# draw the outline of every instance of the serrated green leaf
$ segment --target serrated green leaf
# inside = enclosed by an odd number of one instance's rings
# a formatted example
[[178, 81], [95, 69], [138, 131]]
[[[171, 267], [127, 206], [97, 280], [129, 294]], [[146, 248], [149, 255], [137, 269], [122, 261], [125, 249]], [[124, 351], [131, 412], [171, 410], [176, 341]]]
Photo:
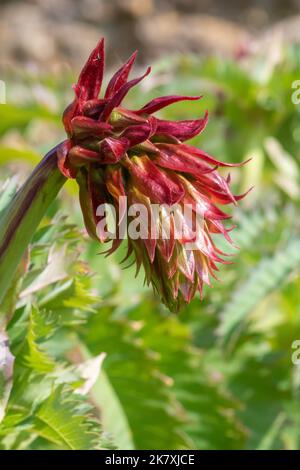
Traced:
[[21, 348], [16, 357], [16, 363], [28, 368], [33, 369], [38, 372], [44, 373], [48, 373], [54, 370], [55, 364], [53, 360], [42, 348], [38, 341], [42, 337], [46, 336], [54, 332], [54, 326], [51, 319], [45, 315], [45, 312], [40, 311], [36, 306], [32, 306], [29, 315], [28, 330]]
[[231, 300], [224, 308], [222, 315], [222, 321], [219, 332], [223, 342], [226, 343], [235, 335], [239, 335], [239, 331], [244, 325], [247, 317], [262, 300], [275, 289], [280, 286], [287, 280], [289, 275], [299, 266], [300, 260], [300, 240], [296, 239], [289, 242], [285, 248], [277, 252], [274, 256], [262, 260], [253, 270], [247, 281], [234, 292]]
[[33, 432], [63, 449], [70, 450], [84, 450], [99, 449], [101, 446], [101, 435], [98, 424], [88, 414], [83, 412], [82, 403], [71, 391], [66, 389], [62, 386], [58, 386], [51, 394], [35, 411], [33, 419]]

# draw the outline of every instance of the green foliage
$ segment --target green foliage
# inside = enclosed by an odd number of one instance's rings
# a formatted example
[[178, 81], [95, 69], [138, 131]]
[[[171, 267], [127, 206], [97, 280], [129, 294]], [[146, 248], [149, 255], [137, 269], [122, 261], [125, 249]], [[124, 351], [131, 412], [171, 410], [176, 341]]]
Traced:
[[248, 315], [260, 304], [265, 297], [288, 280], [291, 273], [299, 266], [300, 260], [300, 240], [296, 239], [289, 242], [287, 246], [283, 248], [271, 258], [262, 260], [249, 275], [249, 277], [241, 287], [236, 289], [229, 303], [225, 306], [222, 314], [223, 320], [219, 329], [224, 341], [228, 341], [230, 337], [235, 336], [243, 327]]
[[[161, 76], [153, 90], [135, 90], [128, 99], [132, 108], [161, 93], [204, 94], [203, 103], [180, 103], [163, 112], [165, 117], [175, 119], [194, 117], [196, 108], [209, 109], [211, 118], [207, 130], [193, 142], [220, 159], [239, 162], [252, 155], [253, 161], [239, 170], [232, 172], [234, 188], [238, 194], [254, 184], [254, 189], [233, 213], [237, 228], [232, 234], [238, 250], [216, 240], [220, 247], [235, 255], [234, 264], [222, 267], [213, 289], [206, 289], [203, 302], [197, 297], [178, 317], [166, 311], [143, 283], [142, 277], [134, 278], [134, 267], [122, 272], [118, 262], [123, 256], [122, 250], [108, 259], [98, 254], [102, 249], [83, 234], [81, 217], [77, 201], [70, 198], [71, 186], [49, 210], [37, 232], [0, 309], [0, 325], [10, 340], [0, 351], [8, 361], [15, 357], [13, 375], [0, 364], [0, 449], [94, 449], [112, 447], [128, 449], [300, 449], [300, 367], [292, 363], [293, 342], [300, 338], [299, 224], [298, 220], [300, 191], [299, 108], [291, 102], [292, 82], [300, 76], [299, 46], [283, 52], [277, 65], [267, 57], [254, 57], [242, 63], [218, 58], [175, 57], [167, 59], [156, 65], [156, 73]], [[10, 105], [1, 107], [0, 146], [1, 178], [4, 186], [0, 194], [0, 215], [15, 192], [19, 175], [6, 181], [11, 174], [11, 160], [20, 173], [36, 161], [36, 156], [62, 138], [60, 112], [64, 106], [65, 86], [53, 80], [44, 80], [43, 85], [57, 99], [57, 112], [36, 101], [29, 91], [32, 78], [26, 76], [23, 103], [13, 103], [13, 85]], [[10, 132], [27, 144], [24, 151], [16, 151], [11, 143]], [[51, 140], [46, 132], [51, 127]]]
[[59, 385], [50, 395], [47, 399], [38, 406], [34, 413], [33, 430], [37, 435], [62, 449], [71, 450], [79, 449], [84, 450], [95, 449], [99, 448], [99, 426], [96, 421], [88, 418], [86, 412], [81, 403], [71, 391]]
[[52, 326], [50, 323], [46, 324], [47, 320], [46, 315], [42, 315], [40, 311], [35, 307], [31, 307], [31, 309], [29, 304], [30, 311], [28, 318], [28, 328], [27, 333], [22, 343], [17, 355], [17, 363], [23, 366], [45, 374], [54, 370], [55, 365], [52, 359], [43, 351], [38, 342], [40, 336], [44, 336], [47, 330], [51, 333]]

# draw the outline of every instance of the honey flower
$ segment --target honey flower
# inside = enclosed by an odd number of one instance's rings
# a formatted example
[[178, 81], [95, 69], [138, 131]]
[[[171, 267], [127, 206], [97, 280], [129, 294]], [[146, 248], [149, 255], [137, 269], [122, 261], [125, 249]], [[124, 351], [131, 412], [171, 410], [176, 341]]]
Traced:
[[[104, 74], [104, 40], [102, 39], [91, 54], [79, 77], [78, 83], [74, 86], [75, 98], [64, 112], [63, 122], [69, 138], [58, 149], [58, 165], [61, 172], [66, 178], [76, 178], [80, 188], [80, 201], [86, 228], [90, 236], [102, 242], [110, 241], [102, 223], [104, 217], [98, 215], [97, 208], [105, 203], [113, 204], [118, 210], [118, 223], [124, 214], [119, 202], [126, 196], [129, 205], [143, 204], [151, 216], [153, 203], [163, 206], [155, 222], [155, 234], [147, 232], [147, 236], [136, 238], [128, 237], [128, 252], [126, 258], [133, 257], [138, 269], [143, 266], [147, 283], [152, 285], [168, 308], [177, 312], [184, 304], [189, 302], [198, 290], [202, 296], [203, 283], [210, 285], [210, 278], [218, 268], [216, 263], [226, 263], [221, 252], [215, 245], [212, 234], [221, 234], [230, 242], [229, 230], [224, 225], [224, 221], [231, 217], [220, 209], [218, 205], [235, 204], [242, 196], [234, 196], [230, 189], [230, 177], [225, 178], [217, 172], [218, 167], [230, 167], [239, 165], [220, 162], [203, 151], [185, 143], [205, 129], [208, 121], [208, 112], [198, 120], [169, 121], [153, 116], [157, 111], [174, 103], [185, 100], [196, 100], [200, 97], [170, 95], [156, 98], [137, 110], [130, 110], [121, 105], [128, 91], [150, 73], [150, 68], [140, 77], [128, 81], [129, 74], [136, 58], [136, 53], [114, 74], [101, 97], [99, 97]], [[182, 219], [183, 233], [176, 237], [175, 220], [178, 215]], [[117, 249], [122, 241], [121, 236], [113, 239], [108, 254]], [[191, 214], [201, 218], [202, 223], [193, 227]], [[184, 211], [185, 205], [192, 208], [190, 216], [186, 216]], [[168, 236], [164, 236], [164, 229], [168, 227]], [[169, 206], [175, 210], [166, 211]]]

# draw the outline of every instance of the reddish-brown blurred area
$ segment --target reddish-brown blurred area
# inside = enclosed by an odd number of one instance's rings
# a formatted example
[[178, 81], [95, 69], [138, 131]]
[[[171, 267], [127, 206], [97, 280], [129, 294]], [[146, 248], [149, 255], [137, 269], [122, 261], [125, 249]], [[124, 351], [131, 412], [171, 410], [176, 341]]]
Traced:
[[192, 52], [197, 54], [214, 53], [225, 55], [235, 54], [247, 49], [273, 35], [280, 35], [289, 42], [299, 42], [300, 36], [300, 0], [263, 0], [259, 1], [239, 0], [150, 0], [32, 0], [15, 1], [0, 0], [0, 71], [16, 66], [34, 67], [49, 70], [63, 63], [70, 67], [79, 67], [100, 36], [105, 36], [107, 40], [109, 64], [119, 63], [123, 59], [134, 49], [140, 49], [140, 62], [147, 62], [165, 54], [180, 52]]

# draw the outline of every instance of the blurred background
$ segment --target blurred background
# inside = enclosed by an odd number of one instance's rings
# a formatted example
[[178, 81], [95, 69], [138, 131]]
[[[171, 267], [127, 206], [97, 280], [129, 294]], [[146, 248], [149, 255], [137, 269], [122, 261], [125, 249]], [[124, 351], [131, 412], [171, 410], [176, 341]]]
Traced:
[[[185, 119], [201, 115], [208, 109], [210, 120], [206, 130], [192, 142], [220, 160], [239, 162], [252, 156], [249, 165], [232, 171], [233, 188], [237, 194], [254, 185], [252, 192], [232, 212], [237, 228], [233, 235], [238, 251], [216, 239], [219, 247], [235, 254], [235, 264], [220, 268], [220, 282], [213, 282], [213, 289], [205, 289], [204, 302], [197, 298], [179, 315], [170, 314], [143, 284], [143, 277], [134, 278], [134, 269], [121, 270], [120, 264], [125, 248], [109, 259], [99, 255], [101, 247], [88, 239], [84, 231], [75, 184], [68, 182], [57, 200], [50, 209], [32, 243], [30, 254], [1, 310], [9, 319], [7, 327], [12, 352], [16, 358], [13, 387], [6, 383], [0, 407], [5, 415], [0, 428], [0, 447], [6, 449], [93, 448], [94, 441], [78, 416], [87, 412], [77, 402], [79, 395], [86, 395], [94, 418], [103, 428], [98, 434], [105, 444], [125, 449], [300, 449], [300, 355], [296, 341], [300, 339], [300, 238], [298, 217], [300, 201], [300, 96], [298, 92], [300, 76], [300, 0], [229, 1], [209, 0], [58, 0], [2, 1], [0, 7], [0, 78], [5, 84], [5, 104], [0, 104], [0, 211], [43, 154], [64, 138], [60, 115], [72, 98], [72, 86], [82, 65], [100, 37], [106, 37], [108, 77], [135, 50], [140, 50], [135, 74], [149, 62], [153, 65], [152, 75], [126, 97], [128, 107], [134, 108], [161, 94], [204, 94], [200, 103], [188, 102], [172, 106], [161, 114], [169, 119]], [[70, 410], [64, 403], [66, 390], [76, 397]], [[69, 441], [60, 439], [67, 421], [72, 428]], [[51, 415], [59, 432], [47, 429], [47, 413]]]
[[280, 34], [287, 42], [296, 42], [299, 38], [299, 21], [300, 5], [299, 0], [288, 0], [284, 2], [279, 0], [246, 1], [230, 0], [225, 3], [220, 0], [130, 0], [50, 0], [46, 2], [42, 0], [9, 1], [1, 0], [0, 38], [1, 42], [0, 65], [3, 71], [9, 66], [36, 67], [42, 70], [52, 70], [63, 65], [73, 68], [79, 68], [100, 35], [106, 37], [108, 50], [107, 58], [110, 65], [117, 63], [137, 48], [140, 52], [139, 61], [144, 64], [171, 53], [193, 53], [200, 54], [215, 53], [219, 55], [231, 56], [251, 47], [260, 48], [262, 43]]

